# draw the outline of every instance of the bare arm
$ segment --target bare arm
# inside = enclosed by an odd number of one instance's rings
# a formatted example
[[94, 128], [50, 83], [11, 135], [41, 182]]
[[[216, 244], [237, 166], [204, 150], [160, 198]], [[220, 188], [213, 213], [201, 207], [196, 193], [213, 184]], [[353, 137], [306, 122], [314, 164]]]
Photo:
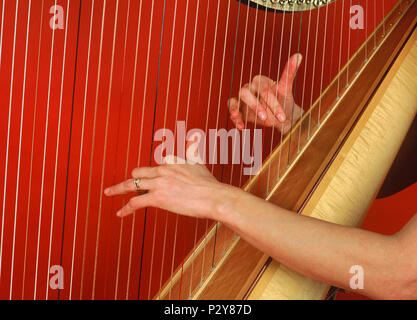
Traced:
[[[152, 168], [137, 168], [132, 173], [133, 178], [140, 178], [140, 189], [149, 191], [145, 195], [135, 196], [117, 214], [122, 217], [132, 214], [137, 209], [149, 206], [157, 207], [181, 214], [201, 218], [208, 218], [221, 221], [253, 245], [282, 263], [304, 275], [343, 288], [350, 289], [349, 283], [352, 275], [349, 271], [352, 266], [359, 265], [364, 269], [364, 289], [360, 292], [374, 298], [417, 298], [417, 218], [413, 219], [401, 232], [394, 236], [385, 236], [358, 229], [340, 226], [297, 214], [283, 209], [239, 189], [218, 182], [203, 165], [171, 164]], [[105, 190], [106, 195], [111, 196], [136, 191], [132, 179]]]
[[386, 236], [359, 229], [340, 226], [290, 212], [247, 194], [237, 193], [237, 200], [228, 202], [220, 208], [216, 217], [238, 233], [249, 242], [285, 265], [308, 277], [350, 290], [350, 280], [353, 275], [349, 272], [351, 267], [357, 265], [361, 266], [364, 271], [364, 289], [360, 292], [374, 298], [417, 298], [417, 215], [403, 231], [394, 236]]

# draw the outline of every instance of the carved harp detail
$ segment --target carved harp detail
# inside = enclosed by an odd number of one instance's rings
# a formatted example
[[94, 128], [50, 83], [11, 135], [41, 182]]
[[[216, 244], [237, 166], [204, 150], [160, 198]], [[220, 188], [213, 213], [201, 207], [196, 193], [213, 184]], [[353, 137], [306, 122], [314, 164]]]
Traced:
[[[131, 170], [138, 166], [155, 166], [162, 155], [173, 153], [185, 157], [185, 141], [196, 132], [202, 133], [206, 165], [218, 180], [243, 188], [248, 192], [292, 211], [341, 224], [358, 226], [417, 111], [414, 100], [415, 66], [407, 54], [415, 55], [417, 4], [415, 0], [212, 0], [169, 0], [154, 1], [132, 0], [0, 0], [0, 205], [0, 299], [187, 299], [300, 298], [319, 299], [325, 296], [329, 286], [303, 277], [272, 260], [221, 224], [213, 221], [192, 219], [149, 207], [121, 220], [114, 215], [130, 198], [107, 199], [103, 194], [103, 188], [130, 177]], [[227, 105], [230, 98], [237, 96], [241, 87], [260, 73], [279, 82], [288, 59], [299, 51], [303, 57], [292, 87], [286, 94], [295, 97], [292, 105], [285, 104], [288, 119], [285, 124], [274, 127], [247, 122], [243, 131], [236, 130], [229, 118]], [[390, 101], [384, 95], [403, 73], [411, 78], [407, 92], [401, 91], [402, 102], [392, 125], [392, 140], [382, 140], [385, 114], [391, 112]], [[358, 175], [357, 170], [345, 170], [346, 159], [353, 159], [355, 169], [371, 161], [378, 168], [368, 168]], [[345, 199], [352, 199], [350, 184], [361, 194], [353, 204]], [[368, 177], [373, 184], [353, 184], [362, 177]], [[387, 144], [383, 152], [369, 146]]]
[[259, 5], [272, 10], [276, 10], [286, 12], [311, 10], [317, 8], [325, 6], [337, 0], [249, 0], [254, 4]]

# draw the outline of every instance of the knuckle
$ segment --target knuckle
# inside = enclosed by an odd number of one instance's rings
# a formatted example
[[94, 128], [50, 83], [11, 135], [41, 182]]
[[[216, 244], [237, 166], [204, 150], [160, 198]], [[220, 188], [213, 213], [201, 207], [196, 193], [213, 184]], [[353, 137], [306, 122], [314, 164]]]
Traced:
[[131, 172], [131, 176], [134, 177], [138, 176], [139, 168], [134, 168]]
[[130, 211], [134, 211], [136, 203], [135, 198], [131, 198], [128, 202], [126, 206], [126, 208]]
[[263, 80], [263, 76], [260, 74], [259, 74], [255, 76], [252, 81], [255, 82], [261, 82], [259, 81]]

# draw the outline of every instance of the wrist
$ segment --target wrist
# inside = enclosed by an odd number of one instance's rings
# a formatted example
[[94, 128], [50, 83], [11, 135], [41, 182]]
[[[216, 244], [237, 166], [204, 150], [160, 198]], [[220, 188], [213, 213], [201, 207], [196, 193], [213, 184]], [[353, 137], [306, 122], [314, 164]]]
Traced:
[[229, 220], [230, 220], [232, 215], [237, 212], [237, 204], [240, 203], [245, 192], [239, 188], [230, 185], [222, 184], [222, 188], [218, 188], [218, 193], [214, 196], [216, 197], [214, 209], [212, 213], [213, 213], [212, 219], [218, 221], [222, 223], [228, 224]]

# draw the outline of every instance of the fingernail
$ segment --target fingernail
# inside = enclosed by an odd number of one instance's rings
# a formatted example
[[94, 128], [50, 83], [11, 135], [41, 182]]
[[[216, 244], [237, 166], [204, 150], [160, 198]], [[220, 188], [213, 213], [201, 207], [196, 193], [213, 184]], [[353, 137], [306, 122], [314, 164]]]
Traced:
[[283, 122], [287, 119], [286, 118], [285, 114], [281, 113], [279, 113], [278, 118], [281, 122]]
[[109, 195], [110, 191], [109, 187], [108, 189], [107, 187], [104, 191], [105, 196], [106, 195]]
[[264, 121], [264, 119], [265, 121], [267, 117], [265, 112], [260, 112], [259, 115], [260, 119]]
[[116, 214], [118, 217], [121, 217], [122, 213], [120, 209]]

